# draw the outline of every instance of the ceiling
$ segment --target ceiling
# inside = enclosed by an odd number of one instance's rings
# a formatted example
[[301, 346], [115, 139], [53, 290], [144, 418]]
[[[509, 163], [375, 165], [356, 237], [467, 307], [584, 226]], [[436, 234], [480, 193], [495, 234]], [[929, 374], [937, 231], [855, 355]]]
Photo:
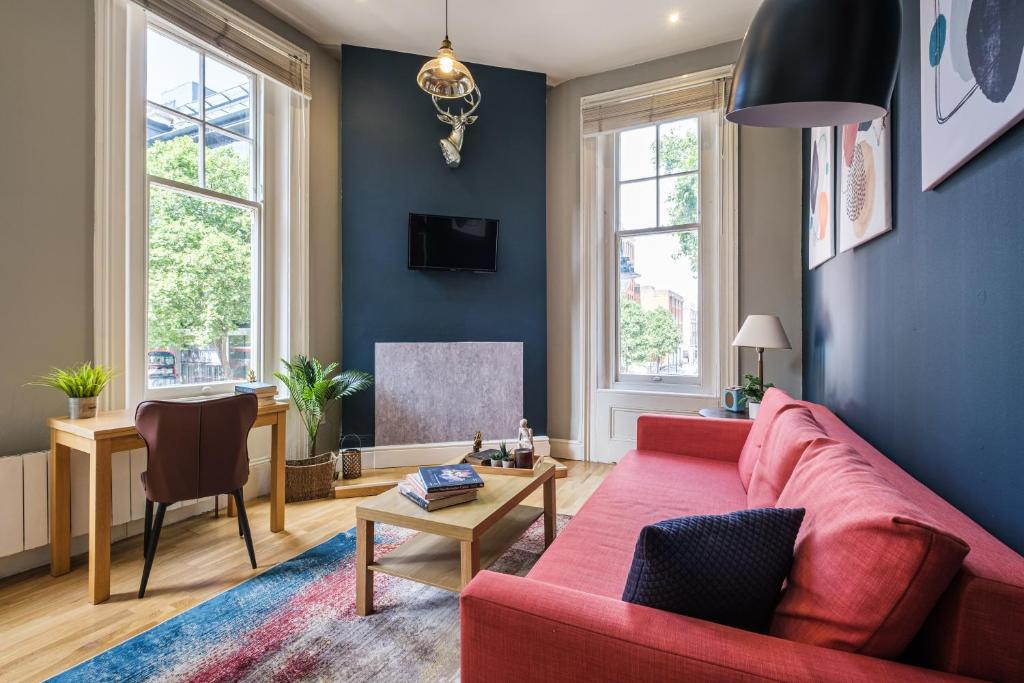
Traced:
[[[505, 0], [449, 0], [449, 33], [458, 57], [465, 61], [542, 72], [551, 84], [741, 38], [761, 0]], [[348, 44], [422, 54], [435, 53], [444, 34], [444, 0], [256, 0], [320, 43], [331, 45]]]

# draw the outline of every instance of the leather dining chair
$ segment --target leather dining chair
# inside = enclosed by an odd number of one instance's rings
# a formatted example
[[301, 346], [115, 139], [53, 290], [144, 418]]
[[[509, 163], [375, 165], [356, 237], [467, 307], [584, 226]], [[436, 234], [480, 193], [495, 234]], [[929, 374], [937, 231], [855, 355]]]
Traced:
[[244, 537], [252, 568], [257, 567], [242, 491], [249, 474], [247, 436], [257, 416], [257, 398], [253, 395], [237, 395], [223, 398], [191, 402], [165, 401], [145, 401], [136, 410], [136, 429], [147, 446], [147, 469], [141, 476], [146, 497], [144, 543], [145, 562], [138, 597], [144, 596], [167, 507], [177, 502], [227, 494], [234, 496], [238, 513], [239, 535]]

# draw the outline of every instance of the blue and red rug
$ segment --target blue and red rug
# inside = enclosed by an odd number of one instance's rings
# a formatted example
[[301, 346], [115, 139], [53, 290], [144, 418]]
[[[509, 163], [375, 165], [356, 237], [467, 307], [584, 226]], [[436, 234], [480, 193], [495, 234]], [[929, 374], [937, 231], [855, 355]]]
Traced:
[[[450, 592], [379, 574], [375, 576], [375, 614], [361, 619], [354, 613], [354, 530], [349, 530], [239, 585], [54, 677], [51, 681], [98, 683], [102, 681], [173, 681], [203, 683], [214, 681], [456, 681], [459, 669], [459, 629], [458, 596]], [[544, 548], [542, 518], [489, 569], [522, 576], [531, 568]], [[414, 532], [377, 524], [378, 555], [404, 542]], [[559, 529], [571, 518], [559, 514]]]

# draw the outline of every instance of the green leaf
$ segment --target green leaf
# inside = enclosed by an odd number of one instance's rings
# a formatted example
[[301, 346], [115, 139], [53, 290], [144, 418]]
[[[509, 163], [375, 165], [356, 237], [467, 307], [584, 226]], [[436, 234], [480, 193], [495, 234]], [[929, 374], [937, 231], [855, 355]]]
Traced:
[[58, 389], [63, 392], [70, 398], [84, 398], [98, 396], [113, 377], [115, 373], [111, 368], [100, 365], [93, 367], [90, 361], [78, 366], [66, 369], [52, 368], [50, 372], [26, 384], [26, 386], [40, 386]]

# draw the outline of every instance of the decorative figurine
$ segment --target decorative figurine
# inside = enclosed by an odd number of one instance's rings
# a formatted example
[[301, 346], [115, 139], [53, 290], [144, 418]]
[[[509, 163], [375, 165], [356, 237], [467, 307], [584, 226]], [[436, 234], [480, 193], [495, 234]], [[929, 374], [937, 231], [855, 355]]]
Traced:
[[254, 369], [249, 369], [248, 372], [247, 376], [248, 382], [253, 383], [257, 381], [256, 373], [255, 373]]
[[477, 431], [474, 436], [473, 443], [473, 452], [476, 453], [480, 452], [482, 445], [482, 435], [481, 431]]
[[520, 420], [519, 427], [519, 434], [518, 438], [519, 448], [534, 450], [533, 430], [528, 426], [528, 422], [525, 418]]

